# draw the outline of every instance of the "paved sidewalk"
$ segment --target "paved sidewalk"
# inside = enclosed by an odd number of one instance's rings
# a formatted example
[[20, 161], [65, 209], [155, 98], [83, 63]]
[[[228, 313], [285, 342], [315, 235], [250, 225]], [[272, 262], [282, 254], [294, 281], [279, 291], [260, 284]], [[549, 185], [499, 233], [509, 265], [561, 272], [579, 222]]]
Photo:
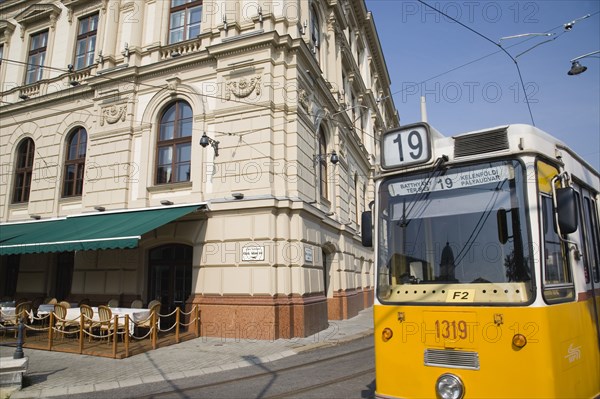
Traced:
[[[171, 346], [162, 348], [120, 360], [64, 353], [25, 349], [25, 356], [29, 357], [29, 367], [25, 377], [29, 385], [21, 390], [13, 393], [9, 398], [42, 398], [108, 390], [123, 387], [129, 387], [141, 384], [173, 380], [229, 370], [272, 361], [322, 346], [333, 345], [372, 334], [373, 330], [372, 307], [362, 311], [352, 319], [339, 321], [330, 321], [329, 328], [314, 335], [305, 338], [283, 339], [272, 341], [254, 341], [231, 338], [208, 338], [202, 337]], [[0, 356], [12, 356], [7, 352], [14, 349], [1, 347]]]

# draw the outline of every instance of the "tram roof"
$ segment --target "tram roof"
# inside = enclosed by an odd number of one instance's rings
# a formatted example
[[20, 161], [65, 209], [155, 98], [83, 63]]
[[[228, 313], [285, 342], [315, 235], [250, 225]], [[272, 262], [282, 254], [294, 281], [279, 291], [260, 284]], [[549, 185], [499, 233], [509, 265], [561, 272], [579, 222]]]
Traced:
[[[408, 169], [400, 169], [406, 171], [418, 169], [422, 166], [432, 165], [435, 160], [443, 156], [447, 156], [449, 162], [473, 161], [497, 156], [535, 154], [564, 163], [565, 170], [582, 182], [600, 191], [600, 173], [565, 143], [548, 133], [534, 126], [523, 124], [508, 124], [461, 133], [451, 136], [445, 136], [435, 129], [428, 125], [432, 143], [432, 154], [430, 162]], [[391, 171], [381, 171], [385, 174], [394, 173]]]

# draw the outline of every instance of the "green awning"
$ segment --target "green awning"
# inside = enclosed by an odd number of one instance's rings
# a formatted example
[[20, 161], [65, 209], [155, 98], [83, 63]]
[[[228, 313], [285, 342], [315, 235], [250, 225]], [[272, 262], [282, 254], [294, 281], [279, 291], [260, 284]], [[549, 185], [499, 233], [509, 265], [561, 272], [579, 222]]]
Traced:
[[91, 250], [122, 248], [135, 248], [143, 234], [197, 210], [205, 206], [205, 204], [196, 204], [192, 205], [164, 207], [158, 208], [76, 215], [58, 219], [34, 221], [29, 222], [0, 224], [0, 255]]

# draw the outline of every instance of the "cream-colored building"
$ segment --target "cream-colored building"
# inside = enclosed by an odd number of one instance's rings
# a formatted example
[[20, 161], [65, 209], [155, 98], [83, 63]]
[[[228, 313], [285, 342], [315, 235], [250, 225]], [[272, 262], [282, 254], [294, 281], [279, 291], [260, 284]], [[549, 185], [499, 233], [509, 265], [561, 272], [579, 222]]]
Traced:
[[373, 197], [370, 173], [378, 158], [380, 133], [399, 122], [389, 91], [390, 82], [373, 19], [363, 0], [229, 0], [225, 1], [147, 0], [106, 0], [16, 1], [0, 3], [1, 98], [0, 297], [53, 297], [102, 303], [116, 297], [124, 307], [136, 298], [161, 300], [163, 314], [178, 306], [200, 305], [203, 335], [266, 339], [306, 336], [327, 327], [328, 319], [348, 319], [373, 302], [373, 252], [360, 244], [360, 216]]

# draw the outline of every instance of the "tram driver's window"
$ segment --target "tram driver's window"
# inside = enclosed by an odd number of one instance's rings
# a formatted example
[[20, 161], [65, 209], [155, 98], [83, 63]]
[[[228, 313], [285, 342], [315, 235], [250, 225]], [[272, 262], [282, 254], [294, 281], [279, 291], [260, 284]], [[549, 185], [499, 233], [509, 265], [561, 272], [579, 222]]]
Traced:
[[544, 297], [549, 302], [562, 301], [572, 299], [574, 296], [571, 273], [564, 244], [555, 229], [552, 199], [546, 196], [542, 196], [542, 216], [544, 245], [543, 249], [544, 261]]

